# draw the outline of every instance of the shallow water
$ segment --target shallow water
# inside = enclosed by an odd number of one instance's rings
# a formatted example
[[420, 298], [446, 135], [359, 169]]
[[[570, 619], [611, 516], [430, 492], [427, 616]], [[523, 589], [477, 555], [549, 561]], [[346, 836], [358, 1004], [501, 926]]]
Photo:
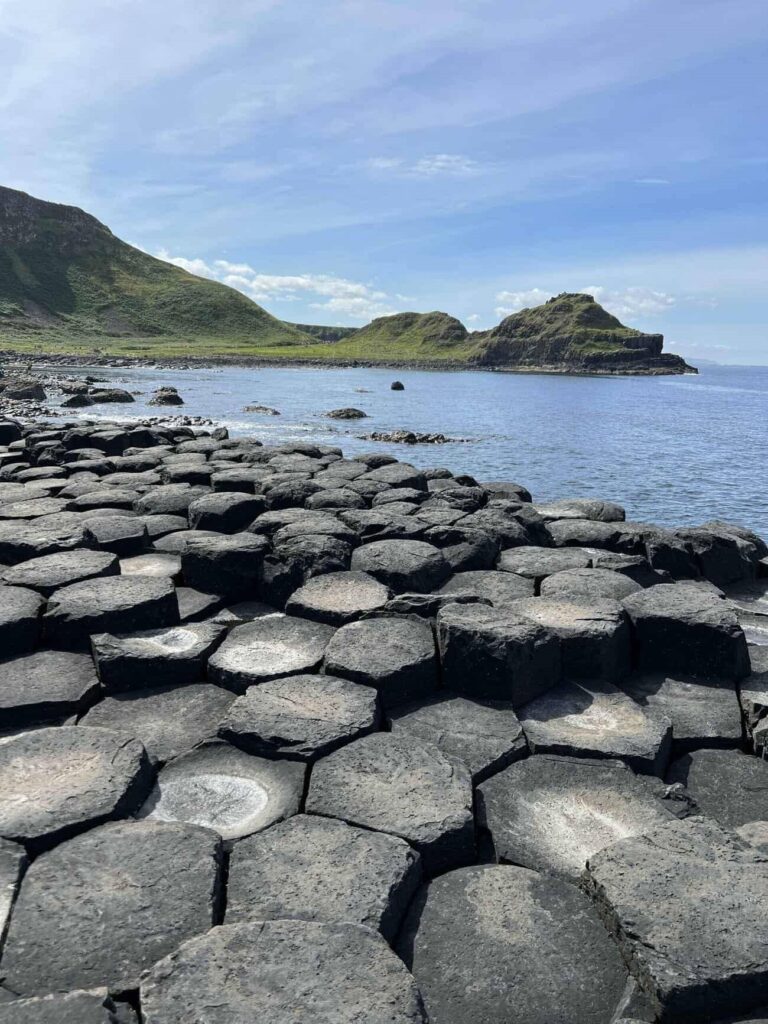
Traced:
[[[228, 426], [233, 434], [253, 434], [269, 444], [296, 439], [336, 444], [350, 454], [375, 448], [424, 467], [442, 465], [486, 480], [511, 479], [527, 485], [538, 500], [577, 495], [606, 497], [622, 503], [632, 519], [671, 524], [692, 524], [716, 517], [743, 523], [768, 536], [766, 477], [768, 458], [768, 367], [705, 367], [698, 377], [610, 378], [357, 368], [222, 368], [183, 370], [79, 368], [72, 375], [90, 373], [142, 394], [130, 408], [131, 418], [177, 412], [210, 417]], [[359, 440], [361, 433], [402, 428], [466, 439], [470, 442], [410, 447]], [[175, 384], [186, 401], [179, 410], [146, 406], [153, 390], [162, 384]], [[370, 418], [356, 421], [324, 420], [323, 411], [353, 405], [367, 412]], [[279, 417], [243, 413], [248, 403], [279, 408]], [[101, 407], [105, 419], [126, 415], [128, 407]], [[392, 392], [388, 386], [396, 377], [405, 383], [405, 392]]]

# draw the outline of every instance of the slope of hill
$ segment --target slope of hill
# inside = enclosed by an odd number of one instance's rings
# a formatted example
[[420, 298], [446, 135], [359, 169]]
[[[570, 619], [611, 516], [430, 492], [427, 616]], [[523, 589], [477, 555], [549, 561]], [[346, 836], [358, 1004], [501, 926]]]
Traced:
[[241, 293], [216, 282], [197, 277], [177, 267], [157, 259], [119, 240], [100, 222], [78, 208], [45, 202], [0, 186], [0, 338], [12, 335], [58, 341], [63, 348], [67, 342], [93, 344], [98, 340], [127, 338], [240, 339], [254, 344], [291, 345], [311, 341], [302, 331], [278, 320]]

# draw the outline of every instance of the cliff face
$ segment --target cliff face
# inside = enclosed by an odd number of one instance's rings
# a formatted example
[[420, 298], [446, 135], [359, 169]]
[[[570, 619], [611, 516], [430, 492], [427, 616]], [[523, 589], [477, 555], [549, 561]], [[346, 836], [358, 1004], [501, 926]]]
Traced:
[[475, 345], [469, 360], [477, 365], [484, 366], [561, 369], [588, 372], [672, 373], [695, 372], [681, 357], [663, 353], [663, 335], [647, 334], [625, 326], [596, 302], [592, 296], [581, 293], [562, 293], [540, 306], [522, 310], [508, 317], [492, 330], [474, 335]]

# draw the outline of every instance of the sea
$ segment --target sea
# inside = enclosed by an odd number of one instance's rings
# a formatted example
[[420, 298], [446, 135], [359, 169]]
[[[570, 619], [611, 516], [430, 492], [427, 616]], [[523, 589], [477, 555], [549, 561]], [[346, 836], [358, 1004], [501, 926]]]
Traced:
[[[524, 484], [538, 501], [577, 496], [602, 497], [622, 503], [632, 520], [672, 525], [694, 525], [715, 517], [742, 524], [768, 537], [768, 367], [704, 366], [698, 375], [662, 377], [597, 377], [470, 371], [395, 370], [384, 368], [225, 367], [181, 369], [142, 367], [56, 367], [74, 376], [90, 374], [135, 393], [135, 404], [83, 410], [83, 418], [138, 419], [162, 413], [205, 417], [228, 427], [233, 436], [252, 435], [269, 444], [300, 441], [337, 445], [349, 456], [376, 449], [425, 468], [440, 466], [487, 481], [511, 480]], [[450, 442], [409, 446], [363, 439], [366, 433], [400, 430], [444, 434]], [[147, 404], [156, 388], [175, 385], [186, 403], [180, 409], [158, 409]], [[351, 406], [366, 412], [366, 419], [339, 421], [324, 417], [329, 410]], [[280, 411], [276, 416], [244, 412], [246, 405], [268, 406]], [[390, 390], [395, 378], [405, 384], [402, 391]]]

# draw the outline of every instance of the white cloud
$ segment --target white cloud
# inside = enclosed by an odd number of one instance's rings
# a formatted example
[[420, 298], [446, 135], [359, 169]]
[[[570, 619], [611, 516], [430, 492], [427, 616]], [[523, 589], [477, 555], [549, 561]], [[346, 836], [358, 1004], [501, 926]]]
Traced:
[[365, 162], [368, 169], [378, 174], [392, 175], [408, 179], [465, 178], [475, 177], [483, 173], [485, 169], [479, 162], [465, 155], [459, 154], [438, 153], [423, 156], [414, 160], [406, 160], [402, 158], [382, 157], [372, 157]]
[[553, 292], [535, 287], [527, 290], [517, 291], [502, 291], [496, 294], [496, 299], [501, 304], [496, 307], [494, 311], [497, 316], [503, 318], [524, 308], [534, 307], [543, 303], [553, 296]]
[[[673, 295], [643, 287], [634, 286], [619, 290], [612, 290], [596, 284], [574, 290], [593, 295], [596, 300], [610, 312], [619, 317], [645, 317], [661, 314], [675, 305], [677, 300]], [[497, 293], [496, 298], [500, 305], [495, 308], [496, 316], [505, 317], [522, 309], [540, 305], [558, 293], [559, 289], [546, 290], [536, 287], [522, 291], [504, 291]]]
[[670, 185], [671, 183], [668, 179], [652, 177], [646, 177], [644, 178], [634, 179], [633, 184], [655, 186], [659, 186]]
[[375, 317], [394, 313], [389, 295], [367, 283], [358, 282], [332, 275], [315, 274], [277, 275], [261, 273], [248, 264], [219, 260], [209, 263], [201, 259], [173, 256], [162, 249], [156, 257], [197, 275], [213, 279], [240, 291], [259, 303], [306, 301], [311, 308], [339, 316], [365, 321]]

